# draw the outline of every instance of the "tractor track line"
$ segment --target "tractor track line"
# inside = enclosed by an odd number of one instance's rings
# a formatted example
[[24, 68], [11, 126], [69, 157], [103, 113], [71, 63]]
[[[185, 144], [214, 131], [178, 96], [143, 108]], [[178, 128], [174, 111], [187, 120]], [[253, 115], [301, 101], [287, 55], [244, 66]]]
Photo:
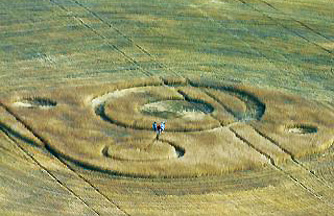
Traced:
[[97, 187], [92, 183], [80, 174], [73, 168], [63, 159], [57, 156], [56, 156], [59, 161], [63, 164], [70, 170], [74, 173], [82, 180], [88, 184], [90, 186], [99, 194], [115, 207], [124, 214], [128, 216], [130, 216], [130, 214], [125, 211], [126, 210], [121, 209], [121, 207], [115, 202], [106, 195]]
[[100, 16], [95, 12], [86, 7], [77, 1], [75, 0], [71, 0], [86, 10], [103, 23], [108, 26], [114, 30], [124, 38], [137, 47], [137, 48], [148, 56], [162, 68], [164, 68], [168, 70], [177, 75], [179, 74], [177, 73], [172, 70], [167, 66], [164, 64], [160, 62], [146, 49], [142, 46], [140, 45], [124, 33], [112, 24], [106, 21]]
[[[267, 44], [267, 41], [260, 38], [250, 31], [249, 30], [247, 27], [242, 26], [241, 28], [245, 30], [256, 39], [260, 41], [264, 44]], [[290, 58], [289, 60], [287, 57], [280, 53], [275, 53], [275, 55], [277, 55], [281, 57], [285, 62], [290, 62]], [[268, 62], [275, 66], [276, 69], [280, 68], [279, 66], [277, 67], [275, 63], [269, 60], [269, 57], [267, 57], [265, 58], [269, 61]], [[300, 68], [296, 67], [294, 64], [290, 64], [291, 67], [295, 69], [295, 70], [300, 72], [301, 71]], [[254, 51], [255, 50], [261, 54], [261, 52], [258, 48], [254, 47], [252, 47]], [[225, 18], [226, 16], [229, 20], [233, 20], [230, 15], [225, 14]], [[288, 69], [280, 69], [283, 70], [288, 71]], [[222, 24], [218, 21], [215, 22], [217, 22], [221, 25]], [[276, 25], [278, 24], [274, 24], [272, 25]], [[263, 55], [264, 56], [265, 56], [264, 52]], [[238, 38], [241, 40], [243, 39]], [[290, 74], [290, 71], [289, 72]]]
[[13, 143], [39, 167], [51, 178], [58, 184], [67, 191], [75, 197], [81, 202], [96, 215], [100, 215], [98, 212], [91, 207], [90, 208], [89, 204], [85, 201], [77, 194], [71, 189], [67, 186], [61, 181], [50, 171], [45, 167], [32, 155], [18, 143], [15, 139], [11, 137], [10, 133], [4, 129], [2, 128], [0, 128], [0, 132], [1, 130], [8, 138]]
[[308, 43], [313, 45], [317, 47], [331, 55], [333, 55], [333, 52], [318, 44], [310, 40], [306, 37], [287, 27], [279, 22], [275, 19], [269, 15], [265, 14], [263, 11], [259, 10], [256, 8], [251, 6], [244, 0], [235, 0], [240, 2], [245, 5], [246, 5], [250, 8], [260, 13], [264, 16], [275, 22], [278, 25], [282, 27], [288, 31], [294, 34], [300, 38], [304, 40]]
[[315, 191], [308, 187], [293, 176], [285, 171], [280, 166], [276, 165], [273, 158], [268, 154], [255, 147], [255, 146], [248, 141], [237, 133], [236, 131], [229, 127], [229, 130], [240, 140], [248, 146], [253, 149], [260, 154], [266, 157], [269, 161], [272, 166], [277, 170], [281, 172], [288, 177], [294, 182], [297, 184], [309, 193], [321, 200], [322, 198], [322, 196], [318, 195]]
[[[104, 42], [123, 56], [123, 57], [131, 63], [137, 66], [144, 75], [148, 76], [148, 77], [153, 75], [153, 74], [142, 67], [140, 65], [137, 60], [134, 59], [128, 55], [123, 51], [120, 49], [115, 45], [108, 42], [108, 38], [102, 34], [101, 34], [94, 29], [94, 28], [90, 26], [82, 20], [82, 19], [72, 15], [73, 18], [81, 23], [81, 24], [103, 40], [106, 41]], [[50, 0], [51, 3], [54, 4], [66, 12], [70, 12], [71, 13], [72, 11], [63, 6], [59, 3], [54, 0]]]
[[[107, 43], [107, 45], [115, 50], [121, 54], [126, 59], [131, 63], [137, 66], [137, 68], [141, 70], [142, 72], [143, 73], [148, 76], [152, 76], [152, 74], [146, 70], [141, 67], [138, 61], [129, 56], [123, 51], [117, 47], [117, 46], [113, 44]], [[87, 24], [80, 18], [76, 18], [80, 23], [90, 30], [95, 34], [100, 37], [100, 38], [104, 40], [108, 40], [108, 38], [98, 32], [93, 28]]]
[[251, 126], [254, 130], [257, 133], [262, 137], [267, 140], [271, 143], [276, 146], [285, 153], [288, 154], [292, 162], [296, 165], [300, 167], [305, 170], [313, 176], [320, 182], [326, 186], [332, 189], [333, 189], [329, 184], [317, 175], [316, 175], [314, 171], [311, 170], [303, 164], [297, 160], [293, 154], [289, 151], [283, 147], [277, 142], [257, 129], [255, 127]]
[[227, 128], [240, 140], [248, 146], [253, 149], [257, 152], [264, 156], [271, 162], [269, 163], [275, 167], [278, 167], [275, 163], [274, 159], [268, 154], [265, 152], [261, 150], [244, 138], [240, 135], [233, 129], [230, 127]]
[[291, 20], [292, 20], [297, 23], [309, 30], [318, 35], [322, 37], [330, 42], [331, 42], [331, 39], [319, 32], [315, 30], [311, 27], [305, 23], [296, 19], [292, 17], [288, 14], [283, 11], [284, 10], [278, 9], [278, 8], [274, 6], [270, 3], [264, 0], [258, 0], [260, 1], [267, 5], [268, 6], [281, 13], [282, 14], [290, 16]]
[[[267, 60], [267, 62], [274, 66], [276, 69], [281, 70], [282, 68], [276, 65], [276, 63], [274, 62], [257, 48], [250, 45], [245, 41], [239, 37], [230, 33], [230, 34], [246, 44], [251, 50], [255, 51]], [[296, 34], [298, 36], [302, 38], [304, 36], [299, 36], [298, 33], [294, 32], [286, 27], [279, 23], [271, 17], [267, 15], [255, 8], [253, 8], [247, 4], [247, 3], [242, 0], [235, 0], [241, 2], [251, 8], [262, 14], [262, 15], [267, 17], [270, 20], [274, 21], [275, 25], [280, 25], [285, 29], [290, 32], [292, 32]], [[266, 44], [265, 40], [263, 40], [255, 35], [251, 32], [245, 27], [241, 27], [244, 29], [255, 38], [265, 44]], [[222, 24], [219, 22], [215, 20], [209, 15], [199, 8], [199, 10], [200, 10], [205, 13], [205, 16], [209, 18], [211, 20], [218, 23], [218, 24], [224, 28]], [[286, 63], [290, 63], [290, 60], [285, 56], [279, 53], [275, 53], [275, 54], [280, 56]], [[297, 68], [294, 64], [290, 64], [291, 67], [300, 72], [302, 71], [298, 66]], [[227, 15], [225, 15], [226, 17], [230, 19], [231, 16]], [[283, 69], [284, 70], [284, 71], [288, 71], [290, 73], [291, 71], [287, 69]], [[324, 47], [321, 48], [325, 49]]]
[[[270, 64], [279, 71], [280, 70], [282, 70], [281, 66], [277, 66], [275, 62], [273, 61], [257, 48], [253, 46], [252, 46], [238, 36], [233, 34], [234, 33], [229, 33], [229, 34], [245, 44], [250, 50], [254, 51], [264, 58]], [[209, 15], [201, 9], [197, 7], [203, 14], [213, 22], [214, 22], [218, 23], [221, 27], [228, 31], [221, 23], [215, 20]], [[243, 27], [249, 34], [253, 35], [253, 37], [263, 42], [264, 43], [262, 39], [256, 36], [247, 29], [248, 28]], [[280, 56], [287, 62], [291, 62], [290, 61], [288, 58], [281, 54], [277, 54]], [[291, 67], [298, 71], [301, 71], [301, 69], [300, 69], [293, 64], [290, 64]], [[229, 18], [231, 17], [229, 15], [225, 15]], [[277, 25], [277, 22], [275, 21], [276, 24], [274, 25]], [[287, 69], [283, 69], [286, 71], [287, 71]], [[288, 72], [290, 73], [290, 69]], [[240, 0], [236, 0], [238, 1]], [[246, 4], [245, 2], [244, 4]]]
[[211, 16], [202, 9], [197, 6], [198, 5], [193, 5], [194, 7], [202, 13], [204, 17], [206, 17], [212, 22], [217, 24], [227, 32], [228, 32], [228, 34], [235, 38], [244, 44], [251, 50], [255, 53], [256, 53], [266, 60], [267, 63], [271, 65], [279, 71], [281, 70], [273, 61], [262, 52], [258, 49], [257, 48], [252, 46], [248, 43], [242, 39], [237, 35], [232, 33], [227, 29], [219, 22], [217, 21]]
[[159, 65], [160, 68], [163, 68], [175, 74], [176, 75], [178, 75], [178, 73], [177, 73], [172, 70], [167, 66], [164, 64], [160, 62], [146, 49], [142, 46], [140, 45], [124, 33], [115, 26], [116, 25], [111, 24], [105, 20], [95, 12], [93, 11], [76, 0], [70, 0], [73, 2], [84, 9], [91, 14], [101, 22], [111, 28], [124, 38], [130, 42], [130, 43], [136, 47], [142, 52], [148, 56], [155, 62]]
[[[19, 117], [12, 111], [0, 101], [0, 106], [2, 107], [19, 122], [28, 130], [39, 140], [43, 143], [46, 150], [59, 161], [63, 164], [71, 171], [81, 179], [87, 183], [99, 194], [106, 199], [120, 211], [126, 215], [129, 216], [131, 215], [129, 214], [120, 208], [115, 202], [110, 199], [104, 194], [96, 187], [90, 182], [88, 180], [78, 173], [72, 168], [62, 159], [56, 154], [54, 152], [50, 146], [47, 141], [38, 134], [27, 124]], [[63, 183], [59, 181], [56, 177], [40, 164], [37, 159], [34, 158], [20, 146], [20, 148], [30, 156], [38, 164], [47, 172], [51, 174], [57, 181], [59, 183], [63, 184]], [[9, 135], [5, 132], [7, 136]], [[68, 190], [72, 191], [71, 189]]]
[[147, 55], [151, 57], [152, 57], [152, 54], [144, 48], [136, 43], [134, 40], [129, 37], [124, 33], [113, 25], [106, 21], [100, 16], [98, 14], [87, 7], [85, 6], [81, 3], [75, 0], [70, 0], [79, 6], [83, 8], [91, 14], [96, 18], [106, 25], [114, 30], [124, 38], [134, 45], [140, 50]]

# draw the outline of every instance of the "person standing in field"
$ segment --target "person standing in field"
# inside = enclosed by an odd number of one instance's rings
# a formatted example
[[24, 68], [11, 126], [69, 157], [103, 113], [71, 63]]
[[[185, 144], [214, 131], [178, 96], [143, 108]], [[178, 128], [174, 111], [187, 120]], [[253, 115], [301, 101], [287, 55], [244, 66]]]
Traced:
[[161, 127], [161, 131], [160, 134], [161, 132], [162, 134], [165, 129], [165, 122], [161, 122], [160, 129]]
[[165, 130], [165, 122], [161, 122], [161, 124], [157, 124], [155, 121], [152, 126], [153, 130], [157, 133], [156, 139], [158, 140], [159, 139], [159, 135]]
[[161, 134], [161, 125], [159, 123], [157, 126], [157, 133], [160, 134]]
[[159, 140], [159, 136], [161, 132], [161, 126], [160, 125], [156, 125], [156, 130], [155, 130], [157, 134], [156, 136], [156, 140]]
[[154, 132], [155, 131], [156, 133], [157, 129], [157, 123], [155, 121], [152, 126]]

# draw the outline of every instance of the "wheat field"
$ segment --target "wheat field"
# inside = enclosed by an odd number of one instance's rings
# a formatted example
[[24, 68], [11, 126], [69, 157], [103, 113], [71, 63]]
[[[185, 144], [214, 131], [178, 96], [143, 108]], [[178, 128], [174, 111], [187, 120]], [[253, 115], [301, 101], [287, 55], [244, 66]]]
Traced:
[[[295, 1], [269, 0], [187, 0], [183, 1], [105, 0], [13, 0], [0, 3], [0, 215], [334, 215], [334, 163], [334, 68], [333, 59], [334, 45], [333, 2], [329, 0], [299, 0]], [[163, 134], [158, 134], [151, 129], [154, 121], [167, 123]]]

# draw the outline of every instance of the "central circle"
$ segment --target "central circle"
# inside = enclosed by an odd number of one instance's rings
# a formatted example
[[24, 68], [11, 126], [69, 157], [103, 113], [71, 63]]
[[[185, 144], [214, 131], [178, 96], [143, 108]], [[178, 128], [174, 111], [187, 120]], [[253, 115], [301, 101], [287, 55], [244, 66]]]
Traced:
[[199, 90], [195, 88], [184, 87], [181, 90], [176, 88], [167, 88], [163, 86], [159, 87], [151, 86], [153, 87], [140, 87], [116, 91], [95, 99], [93, 103], [96, 103], [95, 110], [103, 119], [119, 126], [140, 130], [152, 131], [152, 123], [161, 121], [168, 120], [165, 132], [184, 132], [209, 130], [220, 127], [220, 123], [215, 117], [216, 113], [221, 113], [217, 104], [213, 104], [209, 97], [203, 98]]
[[146, 104], [141, 107], [141, 112], [146, 115], [156, 116], [157, 117], [165, 119], [169, 119], [180, 118], [186, 116], [193, 116], [194, 118], [198, 117], [197, 118], [202, 116], [213, 112], [214, 108], [209, 104], [201, 102], [194, 102], [182, 100], [164, 100], [162, 101], [154, 102]]
[[92, 104], [96, 112], [103, 120], [121, 127], [134, 129], [152, 131], [152, 122], [156, 122], [168, 120], [165, 132], [196, 132], [215, 129], [223, 125], [227, 125], [237, 121], [245, 121], [260, 120], [265, 110], [265, 105], [251, 94], [245, 91], [229, 87], [212, 87], [212, 88], [196, 86], [188, 86], [148, 86], [136, 87], [118, 90], [105, 94], [92, 100]]

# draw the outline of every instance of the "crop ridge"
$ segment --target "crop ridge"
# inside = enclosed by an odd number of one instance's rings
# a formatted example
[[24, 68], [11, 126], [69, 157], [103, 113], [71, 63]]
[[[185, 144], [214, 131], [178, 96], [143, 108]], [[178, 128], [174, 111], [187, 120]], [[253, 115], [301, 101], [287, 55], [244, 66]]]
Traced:
[[257, 128], [253, 127], [254, 130], [261, 136], [269, 141], [273, 144], [275, 145], [279, 148], [285, 153], [289, 155], [292, 160], [295, 160], [295, 156], [289, 151], [285, 148], [283, 147], [277, 142], [259, 130]]
[[94, 214], [99, 216], [100, 214], [94, 209], [85, 201], [71, 189], [67, 186], [61, 181], [45, 167], [26, 150], [13, 138], [11, 137], [10, 133], [3, 128], [0, 128], [0, 129], [9, 139], [13, 143], [26, 155], [36, 164], [49, 176], [63, 188], [79, 200], [88, 208], [93, 212], [94, 212]]
[[211, 104], [208, 103], [203, 100], [199, 99], [195, 99], [189, 96], [188, 94], [181, 90], [176, 91], [185, 98], [183, 99], [188, 102], [197, 103], [204, 104], [210, 108], [211, 112], [214, 110], [214, 109]]
[[[138, 61], [131, 57], [115, 45], [108, 42], [108, 38], [102, 34], [86, 23], [80, 18], [72, 15], [73, 18], [78, 21], [84, 26], [95, 34], [103, 40], [104, 40], [106, 44], [118, 52], [126, 59], [130, 62], [137, 66], [141, 71], [144, 75], [148, 76], [152, 76], [153, 74], [145, 69], [141, 67]], [[60, 5], [61, 4], [54, 0], [50, 0], [50, 2], [58, 6], [63, 10], [64, 10], [67, 12], [72, 12], [63, 6], [61, 8]]]
[[[157, 63], [160, 68], [163, 68], [171, 72], [175, 75], [180, 76], [179, 74], [164, 64], [160, 62], [146, 49], [142, 46], [137, 43], [132, 39], [116, 27], [116, 26], [105, 20], [99, 15], [97, 13], [85, 6], [81, 3], [75, 0], [70, 0], [73, 2], [84, 9], [101, 22], [111, 28], [137, 48], [142, 52], [148, 56], [155, 62]], [[141, 67], [139, 63], [134, 59], [129, 56], [117, 47], [113, 45], [111, 46], [131, 61], [138, 67], [142, 70], [144, 70], [142, 72], [147, 75], [151, 76], [154, 75], [150, 72]], [[98, 32], [88, 25], [84, 23], [81, 19], [78, 18], [80, 22], [90, 29], [96, 34], [103, 37], [103, 39], [108, 39], [103, 35], [99, 34]], [[60, 7], [64, 10], [69, 11], [65, 7], [61, 5], [63, 7]], [[58, 3], [54, 3], [59, 5], [61, 4]], [[50, 1], [54, 1], [56, 0], [52, 0]]]
[[248, 145], [248, 146], [256, 151], [260, 154], [266, 157], [272, 166], [276, 169], [284, 174], [292, 180], [297, 184], [299, 185], [309, 193], [318, 198], [319, 199], [323, 198], [313, 190], [300, 181], [295, 177], [289, 173], [284, 170], [284, 169], [277, 165], [276, 165], [274, 160], [271, 156], [257, 148], [252, 144], [244, 138], [238, 134], [235, 130], [229, 127], [229, 130], [240, 140], [244, 143]]
[[[315, 30], [305, 23], [296, 19], [292, 17], [290, 17], [292, 20], [298, 23], [309, 30], [318, 35], [324, 38], [329, 41], [330, 41], [332, 40], [325, 35], [320, 32]], [[258, 0], [260, 1], [277, 11], [278, 11], [283, 14], [286, 15], [288, 15], [283, 11], [274, 6], [270, 3], [265, 0]]]
[[228, 127], [231, 132], [240, 140], [248, 146], [256, 151], [260, 154], [264, 156], [266, 158], [267, 158], [271, 165], [275, 166], [276, 168], [277, 166], [274, 159], [268, 154], [265, 152], [261, 150], [244, 138], [240, 135], [233, 129], [230, 127]]
[[[118, 205], [104, 194], [90, 182], [85, 178], [68, 165], [60, 156], [61, 155], [65, 157], [63, 158], [67, 158], [67, 156], [60, 153], [59, 153], [52, 148], [45, 139], [40, 136], [30, 127], [21, 119], [13, 112], [10, 109], [0, 102], [0, 106], [1, 106], [18, 121], [28, 130], [39, 140], [43, 143], [46, 150], [70, 170], [81, 179], [90, 185], [95, 191], [106, 199], [115, 206], [115, 207], [126, 215], [130, 216], [128, 213], [121, 209], [119, 205]], [[21, 149], [34, 161], [59, 183], [67, 187], [66, 185], [65, 185], [60, 181], [49, 171], [42, 165], [31, 155], [21, 146], [14, 141], [17, 145]], [[69, 160], [76, 164], [80, 164], [84, 167], [86, 166], [80, 162], [77, 161], [70, 158], [69, 159]], [[10, 138], [11, 138], [8, 132], [4, 131], [3, 132]], [[75, 193], [69, 188], [68, 188], [70, 192], [71, 190], [75, 196]], [[77, 196], [79, 200], [83, 199], [78, 196]], [[98, 214], [95, 210], [93, 211], [97, 214]], [[94, 168], [91, 166], [87, 166], [89, 167]], [[0, 129], [3, 130], [1, 127]]]
[[[287, 70], [288, 69], [282, 68], [280, 67], [269, 58], [264, 52], [260, 50], [256, 47], [248, 45], [253, 50], [254, 50], [267, 60], [267, 62], [274, 66], [275, 68], [279, 70], [283, 70], [290, 73], [292, 72]], [[257, 36], [251, 31], [250, 32], [248, 28], [242, 26], [242, 28], [246, 30], [247, 31], [249, 35], [251, 35], [258, 40], [265, 44], [266, 42], [267, 44], [266, 40], [264, 40], [261, 38]], [[290, 61], [285, 55], [276, 53], [274, 54], [277, 55], [281, 57], [284, 61], [288, 62]], [[289, 65], [294, 68], [295, 70], [302, 71], [294, 65], [292, 64]], [[225, 14], [226, 17], [228, 17], [228, 19], [231, 19], [231, 15]], [[238, 37], [239, 40], [242, 41], [243, 41], [243, 39]], [[247, 44], [249, 43], [245, 42], [243, 42]], [[219, 24], [222, 26], [220, 22]], [[246, 4], [245, 2], [244, 4]]]
[[186, 152], [186, 150], [173, 142], [169, 141], [168, 140], [159, 138], [159, 141], [165, 142], [172, 146], [172, 148], [173, 146], [177, 155], [177, 158], [180, 158], [184, 156]]
[[[313, 170], [311, 170], [303, 164], [297, 160], [293, 154], [291, 152], [284, 148], [277, 142], [268, 136], [261, 132], [261, 131], [254, 127], [252, 127], [259, 135], [266, 139], [271, 143], [278, 147], [280, 149], [287, 154], [288, 154], [292, 162], [297, 166], [303, 169], [316, 178], [317, 180], [318, 181], [330, 188], [332, 188], [327, 182], [323, 180], [317, 175], [315, 173]], [[332, 146], [334, 144], [333, 142]]]
[[150, 57], [152, 57], [152, 54], [143, 47], [138, 44], [132, 39], [129, 37], [124, 33], [112, 24], [109, 22], [105, 21], [102, 17], [92, 10], [85, 6], [81, 3], [75, 0], [72, 0], [72, 2], [73, 2], [79, 6], [83, 8], [99, 20], [106, 25], [114, 30], [124, 38], [130, 42], [130, 43], [134, 44], [137, 48]]
[[[223, 86], [208, 84], [203, 84], [194, 82], [190, 80], [188, 82], [190, 86], [195, 87], [202, 87], [217, 90], [228, 93], [229, 94], [235, 96], [246, 104], [248, 110], [250, 110], [254, 109], [254, 108], [250, 106], [252, 105], [255, 107], [255, 111], [256, 113], [254, 117], [256, 120], [261, 120], [261, 119], [264, 114], [266, 109], [266, 105], [262, 102], [254, 95], [250, 93], [232, 86]], [[211, 97], [220, 104], [223, 104], [220, 101], [215, 99], [215, 97]], [[210, 98], [212, 94], [209, 95]], [[204, 92], [207, 94], [207, 91]]]
[[[269, 57], [268, 57], [263, 53], [257, 48], [256, 47], [252, 47], [254, 51], [255, 50], [260, 54], [262, 53], [262, 56], [266, 57], [267, 61], [273, 65], [274, 65], [276, 69], [283, 70], [290, 73], [292, 72], [284, 68], [281, 68], [278, 66], [272, 61], [271, 61]], [[251, 35], [258, 40], [265, 44], [266, 42], [267, 44], [266, 40], [264, 40], [260, 37], [256, 36], [251, 30], [250, 32], [248, 28], [242, 26], [243, 30], [244, 29]], [[281, 57], [281, 58], [285, 60], [288, 64], [290, 60], [285, 55], [278, 53], [280, 54], [276, 53], [274, 54], [277, 55]], [[301, 69], [296, 67], [295, 65], [291, 64], [289, 65], [296, 70], [301, 71]], [[225, 16], [227, 16], [230, 20], [231, 18], [231, 16], [226, 14]], [[242, 39], [240, 38], [240, 40], [244, 40]]]
[[31, 139], [29, 139], [29, 138], [22, 135], [11, 128], [9, 127], [5, 124], [1, 122], [0, 123], [0, 129], [7, 132], [8, 133], [9, 133], [14, 137], [19, 139], [30, 145], [37, 147], [39, 146]]
[[129, 214], [123, 209], [117, 203], [111, 199], [106, 195], [98, 188], [92, 183], [80, 174], [67, 163], [61, 158], [58, 158], [58, 160], [62, 162], [66, 167], [74, 173], [81, 179], [85, 182], [90, 186], [99, 194], [110, 203], [112, 204], [120, 211], [124, 214], [128, 216], [130, 216], [130, 214]]
[[239, 120], [241, 120], [239, 116], [237, 116], [237, 115], [233, 110], [228, 107], [223, 103], [216, 97], [214, 95], [207, 91], [204, 91], [206, 94], [217, 102], [230, 114], [235, 118]]
[[[166, 87], [173, 87], [184, 86], [188, 84], [189, 77], [188, 79], [188, 77], [180, 76], [182, 75], [178, 75], [175, 77], [165, 77], [161, 76], [159, 77], [162, 82], [162, 85]], [[180, 79], [182, 80], [177, 80]]]
[[9, 108], [0, 101], [0, 106], [3, 108], [11, 115], [20, 123], [29, 131], [31, 132], [33, 136], [34, 136], [43, 143], [45, 144], [46, 142], [46, 140], [45, 140], [40, 136], [27, 124], [17, 115]]
[[163, 68], [169, 71], [178, 76], [180, 76], [179, 74], [161, 62], [158, 61], [150, 52], [127, 35], [119, 29], [116, 26], [105, 20], [99, 15], [95, 12], [76, 0], [70, 0], [73, 2], [83, 8], [99, 20], [106, 25], [114, 30], [120, 35], [127, 40], [136, 47], [142, 52], [148, 56], [155, 62], [157, 63], [160, 68]]
[[233, 37], [240, 41], [248, 47], [248, 48], [262, 57], [270, 64], [279, 71], [280, 70], [279, 68], [274, 61], [270, 59], [267, 55], [262, 52], [257, 48], [251, 45], [244, 40], [240, 37], [237, 35], [230, 32], [229, 33], [229, 29], [228, 29], [202, 9], [200, 8], [196, 5], [194, 5], [200, 12], [212, 22], [217, 24], [226, 31]]
[[275, 22], [278, 25], [291, 32], [300, 38], [304, 40], [308, 43], [313, 45], [317, 47], [331, 55], [333, 54], [333, 52], [326, 48], [322, 46], [317, 43], [312, 41], [306, 37], [292, 29], [279, 22], [275, 19], [271, 17], [272, 16], [266, 14], [262, 11], [255, 7], [251, 6], [244, 0], [236, 0], [246, 5], [254, 10], [259, 12], [260, 13], [264, 16]]

